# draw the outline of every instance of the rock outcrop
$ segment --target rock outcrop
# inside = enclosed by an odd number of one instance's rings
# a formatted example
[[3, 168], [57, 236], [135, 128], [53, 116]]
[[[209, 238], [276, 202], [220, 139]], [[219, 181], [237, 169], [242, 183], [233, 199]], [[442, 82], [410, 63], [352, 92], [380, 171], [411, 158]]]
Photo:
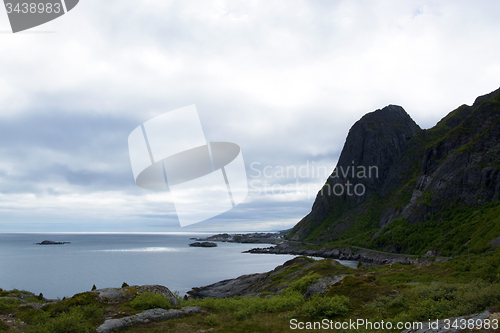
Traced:
[[[287, 287], [286, 281], [291, 280], [298, 276], [303, 270], [311, 268], [320, 263], [316, 262], [311, 262], [302, 257], [297, 257], [287, 261], [283, 265], [276, 267], [272, 272], [261, 273], [241, 276], [237, 278], [221, 281], [210, 285], [192, 289], [187, 294], [194, 299], [209, 297], [220, 298], [229, 298], [235, 296], [259, 296], [264, 291], [269, 292], [278, 293], [283, 289]], [[331, 285], [339, 281], [343, 276], [334, 276], [319, 280], [305, 291], [305, 295], [309, 297], [317, 293], [323, 293]], [[282, 273], [293, 264], [300, 269], [289, 275], [284, 278], [285, 283], [275, 287], [273, 278]], [[332, 265], [341, 265], [336, 262], [332, 260]]]
[[187, 314], [200, 312], [202, 310], [198, 307], [184, 307], [180, 310], [172, 309], [167, 310], [163, 309], [152, 309], [144, 311], [138, 314], [117, 319], [108, 319], [96, 329], [97, 333], [107, 333], [120, 330], [123, 330], [134, 326], [146, 324], [152, 322], [157, 322], [181, 317]]
[[91, 292], [98, 294], [99, 298], [102, 302], [109, 303], [119, 303], [131, 300], [137, 296], [143, 293], [148, 292], [156, 293], [169, 298], [170, 304], [174, 306], [178, 305], [178, 302], [174, 295], [167, 287], [159, 285], [146, 285], [142, 286], [130, 286], [122, 288], [108, 288], [98, 289]]
[[217, 247], [217, 244], [212, 242], [195, 242], [190, 244], [189, 245], [189, 246], [194, 247]]
[[[304, 239], [313, 231], [328, 217], [333, 215], [340, 217], [343, 210], [354, 208], [378, 191], [382, 187], [391, 167], [406, 150], [408, 141], [414, 136], [422, 131], [419, 126], [415, 123], [402, 107], [394, 105], [390, 105], [382, 109], [367, 114], [354, 124], [349, 132], [337, 165], [334, 171], [327, 180], [322, 190], [318, 193], [311, 212], [293, 228], [291, 233], [296, 240]], [[353, 194], [357, 188], [357, 194]]]
[[342, 260], [359, 261], [363, 263], [380, 264], [391, 264], [396, 263], [425, 265], [434, 262], [441, 262], [450, 260], [450, 257], [437, 257], [432, 259], [428, 258], [422, 258], [400, 254], [392, 253], [384, 253], [377, 251], [365, 249], [360, 249], [356, 250], [348, 248], [333, 249], [329, 248], [324, 248], [319, 250], [303, 249], [299, 249], [286, 243], [285, 243], [265, 248], [255, 248], [245, 251], [245, 253], [264, 254], [283, 254], [302, 255], [314, 257], [328, 258]]

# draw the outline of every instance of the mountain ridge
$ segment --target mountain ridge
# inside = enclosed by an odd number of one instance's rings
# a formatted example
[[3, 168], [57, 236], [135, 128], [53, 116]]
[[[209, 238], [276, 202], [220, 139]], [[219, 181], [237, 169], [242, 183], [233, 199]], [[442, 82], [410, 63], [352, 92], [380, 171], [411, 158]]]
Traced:
[[[316, 197], [311, 212], [298, 223], [286, 237], [290, 240], [334, 247], [353, 245], [392, 252], [420, 254], [433, 250], [448, 255], [461, 250], [453, 249], [445, 241], [440, 245], [422, 244], [418, 246], [400, 239], [407, 231], [397, 229], [420, 230], [412, 225], [433, 229], [448, 222], [450, 230], [434, 230], [427, 232], [441, 239], [457, 228], [463, 228], [463, 222], [450, 223], [463, 210], [483, 210], [482, 214], [490, 214], [486, 211], [495, 208], [500, 196], [500, 158], [500, 88], [488, 94], [477, 97], [471, 106], [463, 105], [452, 111], [430, 129], [421, 129], [400, 106], [391, 105], [365, 115], [351, 127], [336, 168], [344, 168], [348, 165], [357, 166], [377, 166], [378, 172], [377, 177], [355, 179], [352, 175], [339, 175], [334, 171]], [[347, 181], [365, 189], [362, 195], [339, 194], [341, 186], [346, 186]], [[478, 241], [478, 251], [487, 247], [484, 239]], [[494, 222], [494, 234], [487, 237], [500, 237], [500, 230], [496, 231]], [[331, 191], [336, 186], [337, 192]], [[490, 204], [487, 209], [482, 206]]]

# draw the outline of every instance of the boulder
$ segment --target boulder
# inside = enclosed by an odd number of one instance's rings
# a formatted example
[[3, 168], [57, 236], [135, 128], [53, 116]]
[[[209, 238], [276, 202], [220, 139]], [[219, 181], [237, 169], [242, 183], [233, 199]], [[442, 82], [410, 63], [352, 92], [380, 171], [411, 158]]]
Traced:
[[198, 307], [185, 307], [179, 310], [175, 309], [166, 310], [164, 309], [152, 309], [144, 311], [138, 314], [118, 319], [108, 319], [101, 325], [97, 328], [96, 332], [101, 333], [108, 333], [113, 331], [127, 329], [127, 328], [151, 322], [156, 322], [174, 318], [178, 318], [186, 314], [199, 312], [202, 310]]
[[128, 301], [143, 293], [148, 292], [152, 292], [169, 298], [170, 304], [174, 306], [178, 305], [177, 300], [172, 292], [166, 287], [159, 285], [146, 285], [142, 286], [131, 286], [123, 288], [108, 288], [98, 289], [92, 292], [98, 294], [101, 301], [107, 303], [118, 303]]

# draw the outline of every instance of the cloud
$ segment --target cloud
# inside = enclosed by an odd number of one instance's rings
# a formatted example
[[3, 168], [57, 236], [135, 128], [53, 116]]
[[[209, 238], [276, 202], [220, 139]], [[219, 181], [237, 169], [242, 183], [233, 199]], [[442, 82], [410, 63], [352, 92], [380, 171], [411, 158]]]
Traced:
[[[364, 114], [391, 104], [402, 105], [422, 128], [428, 128], [455, 108], [497, 88], [500, 71], [497, 16], [500, 4], [494, 1], [405, 1], [354, 2], [350, 1], [177, 1], [85, 0], [69, 13], [26, 34], [1, 34], [0, 77], [0, 212], [4, 224], [19, 223], [19, 215], [31, 221], [68, 218], [63, 228], [70, 228], [85, 219], [89, 225], [105, 219], [111, 228], [123, 220], [139, 229], [174, 212], [167, 194], [152, 193], [134, 186], [128, 158], [127, 136], [136, 126], [162, 113], [196, 103], [207, 140], [234, 142], [241, 146], [248, 173], [253, 162], [266, 166], [300, 166], [313, 162], [333, 169], [350, 126]], [[197, 228], [226, 228], [235, 227], [273, 228], [277, 225], [291, 226], [308, 212], [315, 197], [297, 194], [249, 196], [242, 206]], [[0, 12], [0, 30], [10, 30], [7, 15]], [[295, 180], [274, 178], [268, 183], [285, 185]], [[175, 219], [165, 218], [168, 228], [176, 225]], [[55, 31], [49, 34], [37, 34], [36, 31]], [[314, 185], [319, 180], [315, 178], [307, 181]]]

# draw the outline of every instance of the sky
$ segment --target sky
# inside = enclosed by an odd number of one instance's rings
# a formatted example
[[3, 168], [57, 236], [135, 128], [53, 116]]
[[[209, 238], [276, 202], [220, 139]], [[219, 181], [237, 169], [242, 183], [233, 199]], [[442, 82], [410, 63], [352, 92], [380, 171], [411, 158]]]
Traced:
[[[350, 127], [365, 114], [392, 104], [402, 106], [422, 129], [431, 127], [452, 110], [498, 88], [500, 84], [500, 1], [294, 1], [250, 1], [82, 0], [75, 8], [60, 18], [29, 30], [12, 34], [5, 9], [0, 9], [0, 232], [169, 232], [270, 231], [290, 228], [310, 212], [317, 191], [335, 167]], [[137, 127], [156, 116], [192, 104], [196, 106], [205, 137], [209, 141], [233, 142], [241, 146], [250, 192], [244, 201], [229, 211], [205, 221], [181, 228], [170, 191], [144, 189], [135, 185], [128, 149], [128, 136]]]

